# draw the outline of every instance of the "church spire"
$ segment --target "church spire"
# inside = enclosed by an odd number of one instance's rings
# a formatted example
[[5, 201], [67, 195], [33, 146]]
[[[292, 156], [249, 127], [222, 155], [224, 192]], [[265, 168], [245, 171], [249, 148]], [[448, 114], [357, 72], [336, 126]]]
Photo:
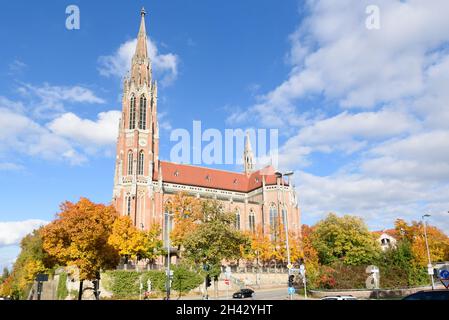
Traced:
[[147, 37], [145, 23], [146, 10], [143, 7], [141, 10], [141, 22], [139, 30], [136, 50], [135, 55], [143, 59], [148, 58], [147, 43]]
[[135, 53], [132, 60], [131, 75], [131, 81], [135, 83], [139, 87], [144, 84], [150, 85], [151, 77], [151, 63], [149, 59], [148, 52], [147, 37], [145, 21], [146, 12], [144, 8], [142, 8], [140, 13], [141, 15], [141, 21], [139, 30], [137, 38], [137, 43]]
[[245, 145], [243, 158], [244, 162], [244, 170], [247, 175], [251, 174], [254, 170], [254, 156], [253, 154], [251, 145], [249, 132], [246, 133], [245, 141]]

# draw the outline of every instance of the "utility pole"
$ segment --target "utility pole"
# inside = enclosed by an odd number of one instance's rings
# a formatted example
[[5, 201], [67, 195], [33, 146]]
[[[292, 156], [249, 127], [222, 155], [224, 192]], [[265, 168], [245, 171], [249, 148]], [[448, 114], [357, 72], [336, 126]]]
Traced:
[[170, 217], [174, 215], [167, 212], [163, 214], [166, 216], [166, 227], [167, 247], [167, 271], [166, 292], [166, 299], [170, 301], [170, 292], [171, 282], [170, 257], [171, 246], [170, 241], [170, 233], [169, 235], [170, 229]]
[[428, 243], [427, 232], [427, 220], [424, 218], [427, 218], [431, 216], [430, 214], [426, 214], [422, 216], [422, 219], [424, 227], [424, 231], [426, 247], [428, 260], [428, 273], [430, 277], [432, 285], [432, 290], [435, 290], [435, 285], [433, 275], [433, 271], [431, 274], [430, 271], [431, 271], [433, 267], [431, 261], [430, 252]]

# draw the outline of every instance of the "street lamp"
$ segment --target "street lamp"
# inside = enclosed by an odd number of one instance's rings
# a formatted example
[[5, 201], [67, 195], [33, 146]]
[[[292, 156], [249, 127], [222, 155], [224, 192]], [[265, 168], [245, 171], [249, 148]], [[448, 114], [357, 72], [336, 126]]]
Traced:
[[[290, 253], [289, 246], [288, 223], [287, 210], [285, 202], [285, 193], [284, 178], [282, 177], [286, 176], [289, 177], [293, 175], [293, 172], [290, 171], [285, 173], [277, 172], [275, 173], [277, 177], [281, 179], [282, 188], [283, 206], [282, 204], [281, 216], [283, 212], [283, 216], [285, 232], [286, 245], [287, 257], [287, 266], [290, 267], [291, 265]], [[288, 276], [290, 276], [290, 268], [288, 268]], [[292, 300], [292, 296], [293, 295], [289, 294], [290, 298], [290, 300]], [[290, 177], [289, 179], [289, 185], [290, 183]]]
[[171, 276], [170, 265], [170, 253], [171, 249], [170, 238], [170, 233], [169, 235], [170, 229], [170, 217], [174, 216], [174, 214], [171, 214], [165, 211], [164, 216], [166, 216], [166, 223], [167, 251], [167, 273], [166, 292], [167, 296], [166, 297], [168, 301], [170, 298], [170, 280]]
[[428, 214], [426, 214], [422, 216], [422, 219], [424, 227], [424, 231], [426, 247], [428, 259], [428, 273], [430, 277], [432, 285], [432, 290], [436, 289], [435, 288], [433, 273], [431, 275], [430, 271], [432, 267], [431, 259], [430, 254], [428, 242], [427, 233], [427, 220], [425, 220], [425, 218], [429, 218], [432, 215]]

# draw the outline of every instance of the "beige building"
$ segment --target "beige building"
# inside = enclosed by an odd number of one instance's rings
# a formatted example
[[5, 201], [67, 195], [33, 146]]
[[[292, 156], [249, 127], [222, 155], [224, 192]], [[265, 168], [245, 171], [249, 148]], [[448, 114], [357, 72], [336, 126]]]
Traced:
[[136, 49], [130, 68], [130, 75], [124, 79], [122, 106], [122, 114], [119, 126], [113, 196], [113, 203], [120, 214], [130, 216], [136, 227], [148, 230], [152, 224], [159, 224], [166, 230], [166, 219], [164, 213], [164, 204], [172, 198], [174, 194], [182, 191], [199, 198], [214, 198], [221, 202], [227, 210], [235, 212], [237, 218], [236, 227], [242, 230], [254, 231], [257, 225], [263, 226], [264, 232], [268, 234], [281, 225], [281, 220], [288, 216], [288, 226], [291, 231], [299, 232], [301, 223], [297, 197], [293, 187], [288, 181], [283, 182], [275, 175], [275, 168], [269, 166], [259, 170], [254, 169], [254, 157], [248, 135], [246, 139], [244, 155], [244, 167], [242, 172], [234, 172], [162, 161], [159, 157], [159, 129], [157, 117], [157, 109], [158, 93], [157, 84], [152, 78], [152, 66], [148, 54], [145, 24], [145, 11], [142, 10], [140, 27]]

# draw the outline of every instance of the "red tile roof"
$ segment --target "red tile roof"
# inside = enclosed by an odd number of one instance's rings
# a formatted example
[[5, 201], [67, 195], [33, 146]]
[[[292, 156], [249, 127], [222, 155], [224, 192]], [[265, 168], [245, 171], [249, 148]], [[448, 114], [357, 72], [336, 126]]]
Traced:
[[396, 229], [384, 229], [386, 230], [374, 231], [373, 232], [373, 233], [379, 236], [383, 234], [384, 233], [392, 237], [397, 237], [398, 235]]
[[162, 178], [164, 182], [186, 185], [224, 190], [240, 192], [249, 192], [262, 186], [262, 176], [265, 176], [266, 185], [275, 185], [277, 181], [274, 168], [272, 166], [268, 166], [260, 170], [254, 172], [248, 176], [244, 173], [240, 173], [215, 169], [190, 165], [172, 163], [172, 162], [161, 161], [160, 166], [162, 174]]

